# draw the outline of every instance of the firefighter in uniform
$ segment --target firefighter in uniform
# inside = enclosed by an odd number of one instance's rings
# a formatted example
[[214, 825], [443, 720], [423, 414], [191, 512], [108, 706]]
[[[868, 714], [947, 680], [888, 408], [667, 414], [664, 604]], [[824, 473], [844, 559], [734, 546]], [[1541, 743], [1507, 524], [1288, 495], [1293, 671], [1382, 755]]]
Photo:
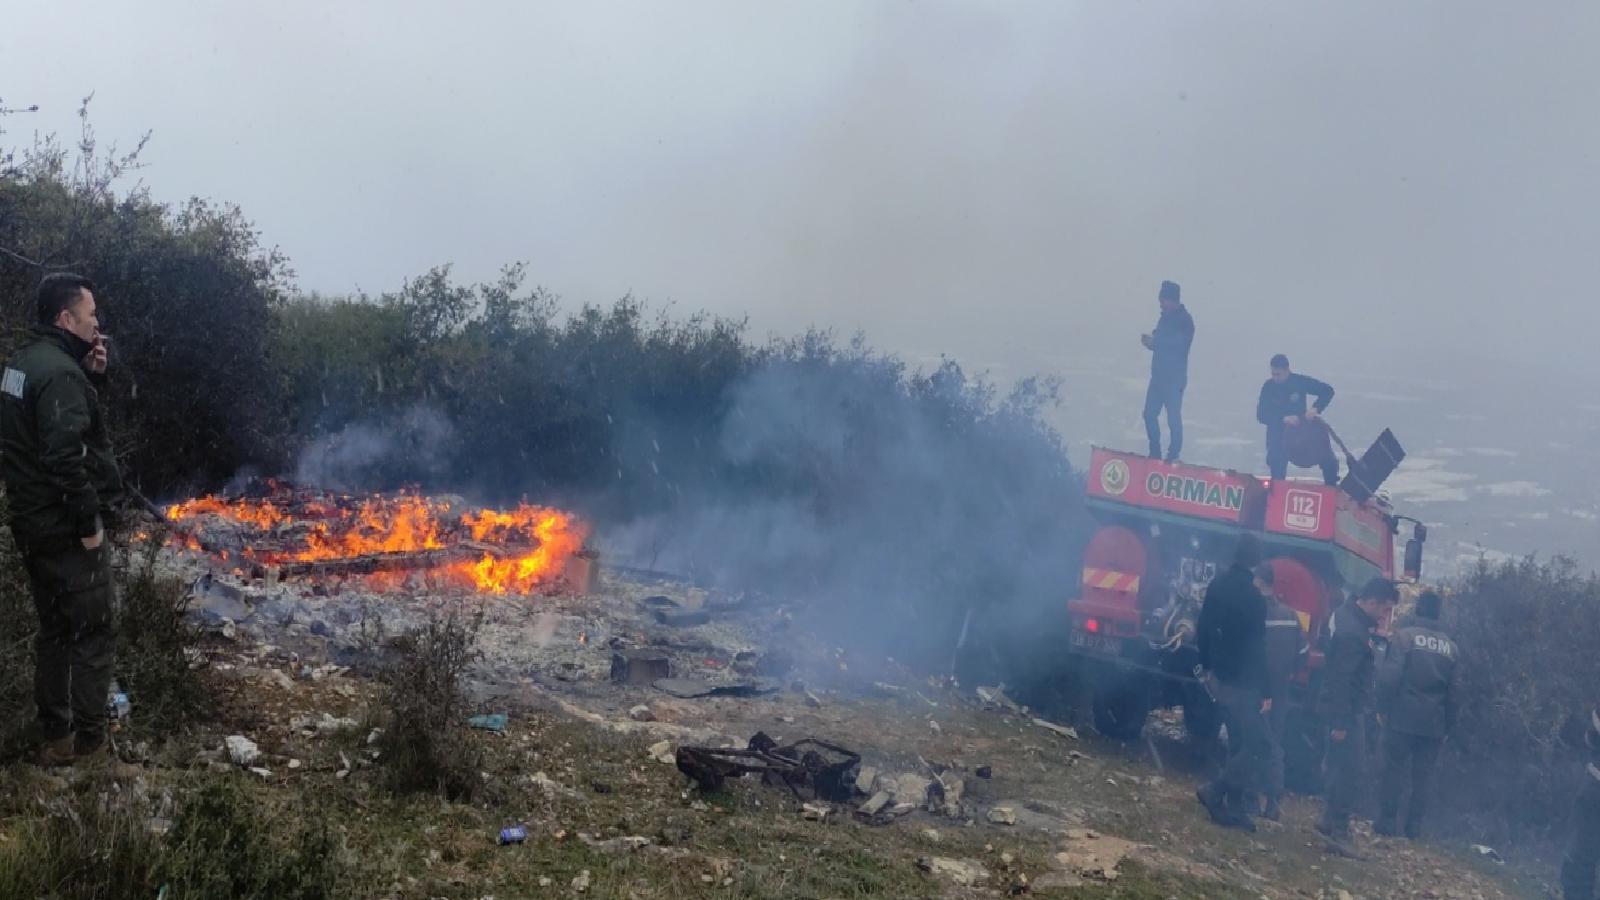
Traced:
[[1600, 709], [1592, 710], [1584, 739], [1590, 756], [1581, 788], [1576, 799], [1572, 817], [1574, 829], [1561, 869], [1561, 880], [1564, 900], [1595, 900], [1596, 868], [1600, 861]]
[[1381, 787], [1381, 815], [1374, 830], [1386, 836], [1400, 835], [1398, 814], [1407, 779], [1410, 783], [1410, 798], [1404, 823], [1404, 837], [1418, 839], [1427, 806], [1430, 784], [1442, 742], [1454, 725], [1458, 709], [1456, 687], [1460, 654], [1457, 644], [1438, 628], [1443, 599], [1431, 590], [1418, 598], [1414, 617], [1393, 633], [1379, 675], [1378, 708], [1384, 722], [1385, 765]]
[[1302, 670], [1309, 651], [1302, 625], [1296, 612], [1281, 601], [1275, 593], [1275, 576], [1271, 563], [1264, 563], [1256, 569], [1256, 585], [1267, 601], [1265, 644], [1271, 707], [1267, 714], [1267, 734], [1270, 750], [1269, 762], [1265, 780], [1265, 805], [1262, 816], [1273, 821], [1279, 820], [1281, 799], [1284, 792], [1285, 768], [1285, 732], [1289, 707], [1289, 690], [1294, 675]]
[[1325, 813], [1316, 828], [1333, 842], [1330, 848], [1349, 855], [1350, 818], [1361, 796], [1366, 749], [1366, 719], [1373, 709], [1375, 658], [1373, 634], [1379, 622], [1391, 613], [1398, 597], [1395, 585], [1384, 578], [1373, 578], [1352, 598], [1336, 609], [1329, 621], [1325, 662], [1318, 704], [1328, 738], [1325, 766]]
[[7, 362], [0, 376], [0, 478], [5, 482], [13, 537], [24, 560], [39, 620], [36, 648], [35, 698], [42, 741], [37, 760], [47, 766], [66, 765], [102, 750], [107, 733], [106, 705], [113, 664], [113, 588], [105, 530], [123, 489], [94, 384], [103, 379], [107, 361], [105, 343], [100, 339], [93, 283], [79, 275], [51, 274], [39, 284], [32, 337]]

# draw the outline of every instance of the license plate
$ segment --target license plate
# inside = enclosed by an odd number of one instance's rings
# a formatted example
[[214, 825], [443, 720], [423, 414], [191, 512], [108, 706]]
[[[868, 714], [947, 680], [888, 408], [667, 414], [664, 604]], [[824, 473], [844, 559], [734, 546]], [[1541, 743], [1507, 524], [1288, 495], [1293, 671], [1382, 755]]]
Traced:
[[1075, 648], [1108, 655], [1120, 655], [1120, 641], [1115, 638], [1076, 630], [1071, 633], [1070, 645]]

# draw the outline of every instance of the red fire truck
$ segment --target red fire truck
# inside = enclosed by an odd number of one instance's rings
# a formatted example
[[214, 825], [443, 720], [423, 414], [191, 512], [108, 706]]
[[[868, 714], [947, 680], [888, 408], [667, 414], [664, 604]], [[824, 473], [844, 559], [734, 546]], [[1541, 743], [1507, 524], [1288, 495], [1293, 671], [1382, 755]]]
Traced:
[[[1256, 531], [1275, 575], [1275, 592], [1299, 617], [1312, 650], [1306, 668], [1297, 675], [1289, 729], [1313, 752], [1318, 731], [1305, 702], [1314, 695], [1323, 658], [1318, 645], [1331, 613], [1347, 592], [1374, 576], [1396, 578], [1395, 537], [1403, 520], [1414, 528], [1404, 551], [1404, 567], [1413, 579], [1419, 575], [1425, 527], [1393, 512], [1385, 499], [1374, 495], [1375, 481], [1354, 461], [1354, 475], [1338, 488], [1294, 480], [1270, 481], [1245, 473], [1161, 461], [1130, 453], [1095, 447], [1087, 474], [1087, 503], [1099, 526], [1086, 547], [1079, 591], [1068, 603], [1071, 648], [1094, 679], [1094, 720], [1101, 733], [1126, 739], [1139, 735], [1151, 708], [1181, 706], [1187, 732], [1200, 738], [1214, 737], [1221, 726], [1217, 710], [1194, 673], [1198, 662], [1194, 627], [1210, 579], [1227, 566], [1242, 531]], [[1404, 455], [1387, 431], [1366, 459], [1389, 443], [1379, 482]]]

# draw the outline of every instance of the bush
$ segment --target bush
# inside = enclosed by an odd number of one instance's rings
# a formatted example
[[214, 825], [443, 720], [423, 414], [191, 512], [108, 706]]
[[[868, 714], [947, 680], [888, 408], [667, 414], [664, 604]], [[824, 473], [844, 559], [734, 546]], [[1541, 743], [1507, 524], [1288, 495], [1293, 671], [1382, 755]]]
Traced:
[[77, 779], [69, 791], [41, 791], [42, 817], [34, 811], [0, 848], [0, 897], [50, 897], [59, 900], [148, 900], [164, 888], [171, 899], [212, 897], [314, 900], [335, 896], [347, 870], [340, 848], [320, 809], [276, 810], [242, 787], [235, 776], [208, 778], [178, 796], [176, 816], [164, 836], [151, 826], [164, 811], [162, 800], [102, 774]]
[[458, 613], [434, 614], [423, 628], [390, 641], [392, 657], [382, 671], [384, 716], [378, 745], [389, 788], [398, 792], [433, 791], [453, 800], [470, 800], [480, 788], [481, 753], [467, 727], [470, 709], [464, 690], [464, 676], [477, 654], [475, 644], [482, 614], [468, 619]]
[[1582, 731], [1590, 709], [1600, 700], [1594, 686], [1600, 683], [1600, 616], [1600, 579], [1580, 574], [1572, 560], [1560, 558], [1542, 563], [1530, 558], [1493, 566], [1482, 563], [1458, 585], [1447, 603], [1445, 627], [1463, 647], [1461, 718], [1442, 755], [1432, 824], [1484, 842], [1499, 845], [1550, 840], [1564, 833], [1573, 794], [1583, 775]]
[[186, 584], [177, 579], [159, 574], [156, 567], [157, 540], [129, 549], [129, 569], [122, 580], [120, 595], [122, 600], [117, 620], [117, 674], [133, 705], [133, 726], [138, 732], [153, 735], [167, 734], [197, 720], [207, 719], [215, 713], [215, 700], [194, 661], [201, 635], [199, 627], [188, 617], [189, 597]]

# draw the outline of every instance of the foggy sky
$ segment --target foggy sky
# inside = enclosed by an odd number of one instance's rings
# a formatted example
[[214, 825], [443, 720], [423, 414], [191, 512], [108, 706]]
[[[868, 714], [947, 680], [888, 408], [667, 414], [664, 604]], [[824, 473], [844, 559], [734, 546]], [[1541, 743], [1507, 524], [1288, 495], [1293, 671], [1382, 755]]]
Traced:
[[1478, 370], [1489, 357], [1593, 375], [1600, 126], [1592, 95], [1600, 79], [1600, 6], [1591, 3], [963, 2], [312, 3], [10, 3], [0, 15], [0, 96], [7, 107], [39, 103], [40, 114], [6, 118], [7, 142], [26, 142], [34, 130], [74, 134], [77, 99], [92, 91], [100, 136], [126, 143], [153, 129], [143, 177], [159, 199], [205, 196], [237, 203], [291, 259], [303, 290], [383, 292], [436, 263], [453, 262], [464, 279], [489, 278], [502, 263], [526, 259], [536, 280], [572, 301], [606, 302], [623, 293], [750, 318], [758, 334], [815, 325], [866, 332], [887, 349], [1039, 368], [1068, 365], [1077, 354], [1125, 348], [1128, 372], [1146, 365], [1135, 336], [1154, 322], [1154, 288], [1163, 277], [1183, 282], [1210, 365], [1259, 368], [1269, 352], [1290, 348], [1314, 364], [1372, 362], [1405, 348], [1396, 375]]

